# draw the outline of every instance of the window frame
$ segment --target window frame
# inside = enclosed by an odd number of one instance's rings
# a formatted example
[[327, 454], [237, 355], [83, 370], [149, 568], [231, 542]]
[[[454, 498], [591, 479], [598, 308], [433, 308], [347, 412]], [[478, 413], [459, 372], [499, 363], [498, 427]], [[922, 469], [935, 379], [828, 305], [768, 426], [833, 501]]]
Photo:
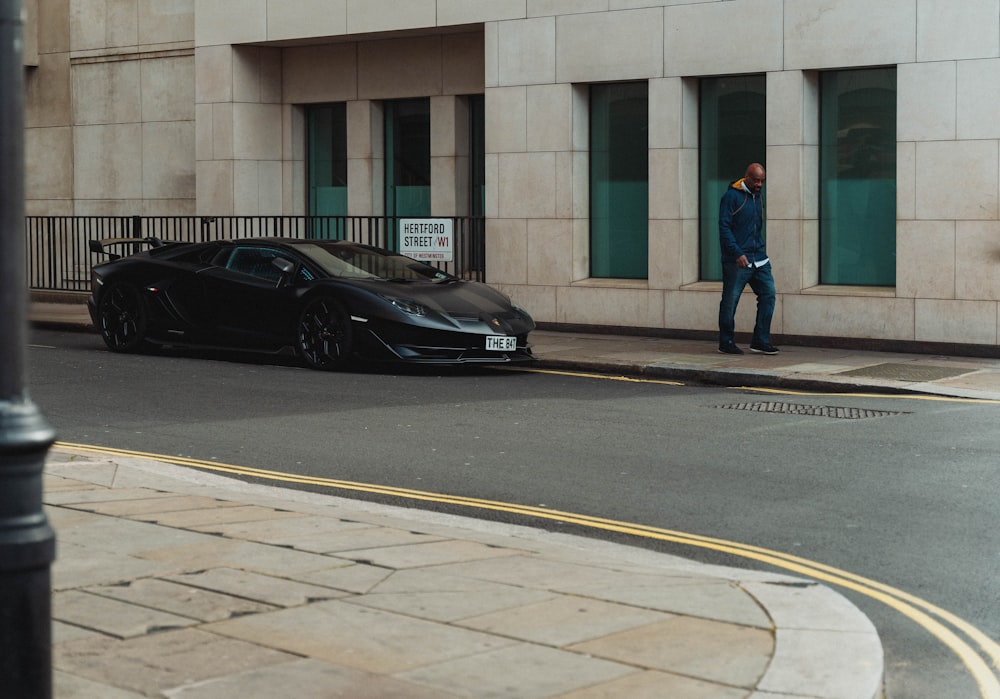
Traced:
[[[699, 223], [699, 258], [698, 277], [700, 281], [721, 282], [722, 268], [718, 226], [720, 200], [730, 183], [742, 177], [748, 165], [756, 161], [766, 167], [766, 130], [767, 82], [765, 74], [745, 74], [699, 78], [698, 83], [698, 117], [699, 137], [698, 141]], [[732, 110], [728, 112], [716, 110], [716, 127], [714, 131], [718, 134], [728, 133], [735, 144], [724, 147], [716, 138], [714, 143], [708, 144], [713, 129], [708, 128], [706, 111], [707, 86], [714, 84], [723, 87], [727, 83], [742, 83], [743, 90], [718, 91], [719, 98], [758, 94], [761, 104], [760, 115], [753, 126], [747, 126], [746, 115], [752, 111], [744, 103], [742, 111]], [[739, 133], [735, 129], [743, 125], [748, 131], [757, 130], [755, 140], [747, 143], [747, 132]], [[709, 167], [709, 154], [716, 154], [714, 167]], [[746, 89], [755, 85], [759, 86], [758, 90]], [[728, 129], [723, 125], [724, 121], [731, 124]]]
[[[819, 121], [818, 234], [819, 284], [831, 286], [896, 287], [897, 213], [896, 191], [898, 166], [897, 154], [898, 75], [896, 66], [821, 71], [819, 75]], [[845, 95], [865, 91], [872, 96], [879, 95], [867, 107], [846, 103]], [[862, 87], [837, 93], [835, 105], [832, 80], [852, 79]], [[868, 85], [887, 79], [892, 98]], [[856, 101], [861, 101], [862, 95], [855, 95]]]
[[[591, 84], [588, 91], [589, 155], [588, 181], [589, 191], [589, 278], [639, 279], [647, 280], [649, 276], [649, 85], [648, 80]], [[619, 112], [614, 114], [614, 90], [620, 91]], [[599, 92], [608, 92], [606, 103]], [[628, 121], [641, 120], [641, 126]]]

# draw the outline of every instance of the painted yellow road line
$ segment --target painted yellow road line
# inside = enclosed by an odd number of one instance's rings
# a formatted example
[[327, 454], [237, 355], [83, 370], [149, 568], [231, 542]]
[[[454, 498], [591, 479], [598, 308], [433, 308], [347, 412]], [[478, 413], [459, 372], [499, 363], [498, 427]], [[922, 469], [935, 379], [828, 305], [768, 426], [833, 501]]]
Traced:
[[[969, 398], [919, 393], [883, 393], [814, 391], [746, 386], [725, 387], [734, 390], [749, 391], [779, 395], [800, 396], [848, 397], [878, 399], [900, 399], [941, 402], [1000, 405], [1000, 399]], [[504, 369], [509, 371], [544, 374], [635, 383], [644, 383], [677, 386], [690, 385], [680, 381], [574, 371], [512, 367]]]
[[[79, 444], [59, 442], [55, 446], [69, 451], [138, 458], [159, 461], [211, 471], [261, 479], [388, 496], [495, 511], [549, 520], [655, 540], [708, 549], [760, 562], [853, 591], [882, 603], [914, 621], [959, 657], [979, 687], [982, 699], [1000, 699], [1000, 678], [983, 659], [984, 654], [996, 668], [1000, 668], [1000, 645], [970, 623], [943, 609], [903, 591], [865, 577], [796, 556], [755, 546], [684, 532], [539, 507], [388, 486], [301, 475], [190, 458]], [[978, 650], [957, 634], [955, 629], [978, 646]]]
[[676, 386], [685, 386], [683, 382], [670, 380], [633, 377], [622, 375], [614, 375], [563, 370], [543, 369], [538, 369], [514, 367], [508, 368], [505, 370], [524, 373], [533, 373], [564, 376], [580, 378], [589, 378], [634, 383], [645, 383]]

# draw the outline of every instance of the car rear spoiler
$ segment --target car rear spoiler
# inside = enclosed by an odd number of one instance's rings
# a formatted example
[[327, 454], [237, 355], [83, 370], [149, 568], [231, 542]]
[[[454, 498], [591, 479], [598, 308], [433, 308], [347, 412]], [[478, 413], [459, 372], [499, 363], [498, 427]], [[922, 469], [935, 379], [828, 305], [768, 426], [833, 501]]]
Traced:
[[107, 238], [89, 241], [89, 248], [91, 252], [99, 254], [107, 254], [112, 261], [120, 258], [125, 254], [132, 254], [130, 253], [117, 253], [109, 251], [108, 247], [129, 245], [133, 245], [133, 253], [138, 251], [140, 245], [146, 245], [152, 248], [161, 247], [165, 245], [164, 241], [155, 237], [147, 237], [143, 238]]

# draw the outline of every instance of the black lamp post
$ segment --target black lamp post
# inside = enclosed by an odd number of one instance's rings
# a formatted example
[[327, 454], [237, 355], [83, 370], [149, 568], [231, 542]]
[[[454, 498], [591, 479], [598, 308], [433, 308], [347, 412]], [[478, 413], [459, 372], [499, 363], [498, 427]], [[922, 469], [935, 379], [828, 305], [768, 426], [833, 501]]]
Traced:
[[42, 508], [42, 478], [46, 453], [54, 440], [54, 433], [28, 397], [25, 387], [25, 365], [27, 286], [25, 272], [24, 207], [24, 75], [22, 0], [0, 0], [0, 684], [2, 696], [14, 699], [51, 699], [52, 693], [51, 646], [51, 587], [50, 568], [55, 552], [55, 537]]

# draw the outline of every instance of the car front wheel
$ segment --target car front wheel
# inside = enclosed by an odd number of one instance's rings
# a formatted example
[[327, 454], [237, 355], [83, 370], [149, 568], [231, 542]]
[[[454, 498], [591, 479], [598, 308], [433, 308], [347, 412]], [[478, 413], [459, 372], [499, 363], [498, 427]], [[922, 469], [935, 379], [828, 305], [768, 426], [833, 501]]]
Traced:
[[135, 352], [141, 350], [145, 344], [148, 319], [143, 301], [138, 290], [129, 284], [117, 283], [106, 289], [99, 303], [97, 316], [102, 337], [109, 349], [116, 352]]
[[350, 356], [352, 343], [352, 333], [349, 314], [338, 301], [330, 297], [320, 297], [308, 301], [302, 311], [298, 325], [298, 351], [308, 366], [315, 369], [330, 370], [342, 368], [347, 362]]

